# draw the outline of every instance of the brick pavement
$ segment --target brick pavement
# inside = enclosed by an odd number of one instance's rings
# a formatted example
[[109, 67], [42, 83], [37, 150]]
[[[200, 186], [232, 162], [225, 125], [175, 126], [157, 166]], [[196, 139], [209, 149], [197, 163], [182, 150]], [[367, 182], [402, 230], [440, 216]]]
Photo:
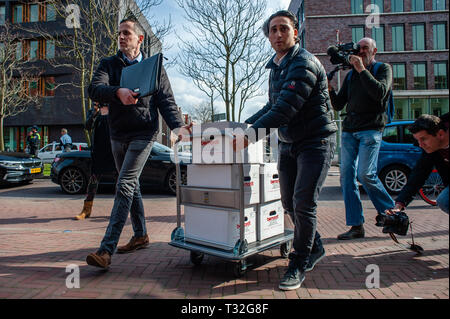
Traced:
[[[248, 259], [255, 264], [242, 278], [236, 279], [233, 275], [233, 263], [207, 255], [200, 266], [193, 266], [190, 261], [189, 252], [169, 246], [170, 235], [176, 224], [175, 198], [160, 194], [144, 194], [144, 200], [151, 243], [149, 248], [125, 255], [114, 255], [110, 269], [106, 271], [87, 266], [84, 261], [87, 254], [96, 250], [104, 234], [112, 204], [112, 193], [100, 193], [94, 204], [93, 217], [85, 221], [75, 221], [71, 219], [81, 209], [83, 196], [70, 196], [62, 194], [58, 186], [47, 180], [39, 180], [28, 186], [0, 189], [0, 298], [148, 298], [279, 299], [341, 298], [351, 299], [424, 298], [449, 298], [449, 220], [447, 215], [417, 199], [411, 205], [408, 213], [413, 223], [415, 239], [426, 250], [422, 257], [398, 247], [374, 225], [375, 209], [364, 196], [366, 239], [340, 243], [334, 238], [345, 229], [344, 210], [339, 188], [338, 174], [331, 173], [326, 182], [318, 208], [318, 226], [323, 238], [327, 255], [307, 276], [301, 288], [295, 291], [284, 292], [278, 289], [278, 284], [287, 267], [287, 260], [281, 258], [278, 249], [269, 250]], [[70, 264], [78, 265], [81, 273], [80, 289], [67, 289], [66, 284], [66, 267]], [[366, 288], [366, 267], [371, 264], [378, 265], [380, 272], [380, 287], [371, 289]], [[122, 234], [120, 244], [126, 243], [132, 235], [131, 225], [128, 221]], [[409, 241], [411, 237], [404, 237], [401, 242]]]

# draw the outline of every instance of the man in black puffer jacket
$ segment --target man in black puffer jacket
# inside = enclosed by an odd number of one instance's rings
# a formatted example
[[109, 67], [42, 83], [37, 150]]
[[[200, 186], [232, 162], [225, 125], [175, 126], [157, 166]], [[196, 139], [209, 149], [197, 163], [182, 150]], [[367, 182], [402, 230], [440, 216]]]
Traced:
[[94, 75], [88, 90], [91, 99], [102, 104], [109, 104], [108, 122], [110, 130], [111, 145], [115, 163], [119, 174], [116, 189], [116, 194], [109, 224], [98, 251], [87, 256], [86, 262], [90, 265], [102, 268], [107, 268], [111, 262], [111, 256], [115, 251], [124, 225], [130, 212], [134, 235], [127, 245], [118, 247], [117, 252], [122, 253], [130, 252], [149, 246], [149, 239], [146, 228], [144, 210], [139, 183], [139, 177], [150, 153], [154, 139], [158, 131], [158, 109], [171, 130], [178, 129], [184, 125], [177, 108], [166, 72], [163, 67], [161, 73], [160, 90], [151, 96], [139, 98], [137, 93], [125, 88], [120, 88], [120, 79], [123, 68], [143, 60], [145, 56], [140, 47], [144, 39], [144, 33], [135, 18], [129, 18], [121, 21], [119, 28], [119, 38], [120, 50], [117, 55], [102, 60]]
[[304, 273], [312, 268], [325, 254], [319, 234], [316, 229], [317, 222], [316, 211], [318, 196], [326, 177], [334, 153], [337, 127], [333, 120], [332, 109], [328, 93], [328, 85], [325, 70], [317, 58], [299, 46], [298, 41], [297, 18], [288, 11], [279, 11], [272, 15], [262, 27], [276, 53], [266, 67], [271, 70], [270, 76], [269, 101], [264, 108], [251, 117], [245, 122], [253, 125], [248, 130], [248, 136], [264, 137], [271, 128], [278, 128], [279, 142], [279, 159], [278, 166], [282, 203], [285, 210], [290, 214], [295, 225], [293, 249], [289, 256], [290, 262], [286, 273], [279, 286], [282, 290], [291, 290], [299, 288], [305, 277]]

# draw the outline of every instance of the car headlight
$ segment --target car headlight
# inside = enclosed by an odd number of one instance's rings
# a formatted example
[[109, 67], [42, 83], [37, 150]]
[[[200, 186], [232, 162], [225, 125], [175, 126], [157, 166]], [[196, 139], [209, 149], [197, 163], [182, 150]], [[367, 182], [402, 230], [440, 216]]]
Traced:
[[4, 161], [0, 161], [0, 166], [2, 166], [8, 168], [22, 169], [24, 168], [22, 164], [23, 164], [22, 162]]

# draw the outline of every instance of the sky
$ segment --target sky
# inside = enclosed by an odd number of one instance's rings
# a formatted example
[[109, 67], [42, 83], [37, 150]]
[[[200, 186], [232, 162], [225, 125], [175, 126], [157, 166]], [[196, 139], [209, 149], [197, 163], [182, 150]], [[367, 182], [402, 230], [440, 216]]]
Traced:
[[[163, 54], [168, 58], [176, 57], [178, 50], [178, 41], [177, 36], [185, 38], [190, 36], [183, 30], [186, 23], [183, 16], [183, 10], [179, 8], [175, 0], [163, 0], [161, 5], [153, 9], [153, 12], [149, 18], [150, 24], [156, 18], [160, 21], [171, 21], [173, 28], [173, 32], [164, 39], [164, 45], [170, 49], [163, 50]], [[194, 106], [204, 101], [208, 100], [207, 96], [203, 93], [193, 84], [191, 80], [178, 72], [178, 65], [170, 68], [167, 71], [172, 88], [177, 103], [182, 109], [184, 113], [187, 106]], [[267, 86], [266, 82], [261, 88], [266, 94], [248, 101], [242, 116], [241, 121], [246, 119], [265, 105], [267, 101]], [[288, 8], [290, 0], [267, 0], [267, 11], [264, 19], [268, 18], [271, 14], [278, 10]], [[220, 112], [225, 112], [225, 108], [218, 98], [216, 102]]]

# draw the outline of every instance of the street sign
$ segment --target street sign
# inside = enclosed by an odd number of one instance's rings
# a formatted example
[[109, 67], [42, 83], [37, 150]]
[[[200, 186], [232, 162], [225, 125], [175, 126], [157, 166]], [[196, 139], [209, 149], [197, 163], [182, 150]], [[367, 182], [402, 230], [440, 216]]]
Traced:
[[226, 119], [226, 113], [217, 113], [219, 114], [214, 114], [213, 118], [214, 122], [221, 121]]

